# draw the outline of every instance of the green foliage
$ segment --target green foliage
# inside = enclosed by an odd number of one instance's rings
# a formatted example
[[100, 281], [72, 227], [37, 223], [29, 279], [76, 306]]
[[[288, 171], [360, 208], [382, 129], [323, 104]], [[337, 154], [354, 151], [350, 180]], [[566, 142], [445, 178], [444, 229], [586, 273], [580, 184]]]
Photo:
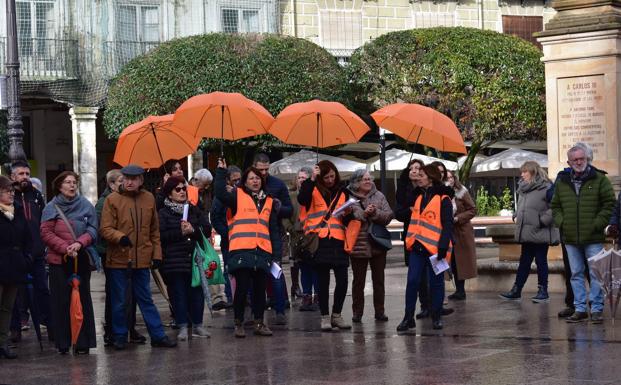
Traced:
[[482, 185], [477, 192], [475, 202], [477, 210], [477, 215], [482, 216], [497, 216], [502, 208], [501, 201], [496, 196], [490, 195], [486, 189]]
[[519, 38], [490, 31], [466, 28], [448, 28], [442, 27], [393, 32], [381, 36], [358, 49], [351, 58], [348, 74], [357, 108], [370, 112], [385, 105], [397, 102], [419, 103], [436, 109], [450, 116], [457, 124], [465, 138], [482, 142], [503, 139], [543, 139], [545, 135], [545, 96], [544, 65], [540, 62], [541, 53], [534, 45]]
[[504, 210], [514, 211], [514, 205], [512, 193], [508, 187], [504, 187], [501, 199], [501, 208]]
[[349, 104], [347, 79], [344, 71], [327, 51], [311, 42], [303, 39], [273, 35], [236, 35], [215, 33], [172, 40], [161, 45], [144, 56], [135, 59], [128, 63], [112, 81], [109, 91], [107, 105], [104, 116], [104, 127], [109, 137], [117, 137], [124, 127], [149, 115], [160, 115], [172, 113], [186, 100], [194, 95], [216, 91], [239, 92], [261, 104], [276, 116], [286, 105], [316, 98]]

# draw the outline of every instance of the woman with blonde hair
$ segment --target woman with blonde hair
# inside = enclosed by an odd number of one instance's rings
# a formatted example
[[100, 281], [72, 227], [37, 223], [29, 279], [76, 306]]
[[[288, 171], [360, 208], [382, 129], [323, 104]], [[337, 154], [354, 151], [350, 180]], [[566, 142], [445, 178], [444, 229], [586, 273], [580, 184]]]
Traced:
[[518, 186], [518, 203], [517, 210], [514, 215], [515, 227], [515, 240], [521, 244], [521, 253], [518, 270], [513, 288], [509, 292], [500, 294], [501, 298], [511, 300], [520, 300], [521, 292], [530, 272], [530, 267], [534, 258], [537, 265], [538, 281], [539, 290], [536, 296], [532, 297], [532, 301], [536, 303], [548, 302], [549, 298], [547, 290], [548, 282], [548, 271], [547, 254], [549, 245], [559, 243], [559, 231], [554, 227], [552, 212], [546, 195], [551, 183], [546, 173], [538, 163], [533, 161], [527, 161], [520, 167], [522, 179]]

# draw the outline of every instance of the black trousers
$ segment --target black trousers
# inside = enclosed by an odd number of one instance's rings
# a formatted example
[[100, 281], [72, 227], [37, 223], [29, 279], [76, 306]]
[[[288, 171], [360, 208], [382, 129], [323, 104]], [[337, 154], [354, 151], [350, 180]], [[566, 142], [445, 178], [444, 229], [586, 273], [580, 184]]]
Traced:
[[246, 298], [250, 287], [252, 284], [252, 308], [255, 320], [262, 321], [265, 309], [265, 305], [266, 299], [265, 295], [267, 275], [263, 270], [256, 270], [248, 268], [241, 268], [232, 273], [236, 280], [236, 285], [234, 299], [233, 303], [235, 320], [243, 323], [244, 317], [244, 312], [246, 304]]
[[348, 287], [348, 266], [335, 266], [322, 264], [315, 267], [318, 275], [319, 295], [319, 303], [321, 315], [326, 315], [330, 314], [329, 309], [329, 297], [330, 275], [330, 270], [334, 270], [335, 282], [334, 300], [332, 308], [332, 313], [341, 314]]

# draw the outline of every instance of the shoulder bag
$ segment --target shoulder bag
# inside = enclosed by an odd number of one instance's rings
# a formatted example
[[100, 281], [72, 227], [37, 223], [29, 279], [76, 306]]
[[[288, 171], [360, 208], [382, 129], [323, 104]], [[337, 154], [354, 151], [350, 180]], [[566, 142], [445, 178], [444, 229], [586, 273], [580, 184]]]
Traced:
[[[91, 246], [80, 248], [87, 255], [90, 265], [91, 271], [95, 271], [102, 272], [102, 267], [101, 258], [98, 253], [95, 247]], [[63, 212], [58, 205], [54, 204], [54, 205], [61, 219], [64, 223], [71, 235], [74, 242], [77, 242], [77, 238], [73, 228], [69, 221]]]

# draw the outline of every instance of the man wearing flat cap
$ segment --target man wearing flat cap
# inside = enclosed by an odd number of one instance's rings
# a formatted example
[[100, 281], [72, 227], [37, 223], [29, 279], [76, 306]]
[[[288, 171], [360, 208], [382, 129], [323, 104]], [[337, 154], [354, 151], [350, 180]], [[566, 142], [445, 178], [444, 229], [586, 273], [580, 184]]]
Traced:
[[173, 347], [177, 344], [167, 338], [159, 314], [152, 300], [150, 288], [150, 268], [157, 268], [161, 265], [162, 259], [158, 218], [154, 196], [142, 187], [144, 180], [144, 169], [135, 165], [129, 165], [120, 170], [124, 177], [123, 182], [118, 192], [113, 192], [106, 198], [101, 216], [100, 234], [108, 243], [105, 265], [109, 271], [112, 313], [113, 346], [118, 350], [126, 349], [128, 331], [127, 324], [127, 289], [134, 296], [142, 314], [150, 336], [152, 347]]

